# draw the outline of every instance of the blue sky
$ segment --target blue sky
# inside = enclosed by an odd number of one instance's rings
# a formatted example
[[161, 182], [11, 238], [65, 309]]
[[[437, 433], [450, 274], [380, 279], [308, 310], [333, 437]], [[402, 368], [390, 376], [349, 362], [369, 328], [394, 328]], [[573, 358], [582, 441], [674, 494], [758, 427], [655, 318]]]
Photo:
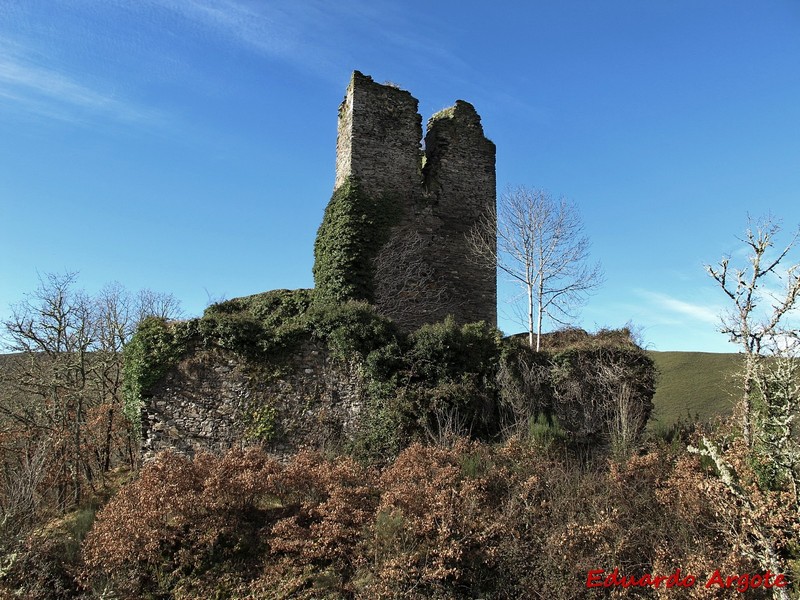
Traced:
[[[725, 300], [701, 267], [737, 250], [747, 216], [772, 212], [791, 231], [800, 221], [800, 3], [795, 0], [541, 1], [486, 3], [401, 1], [93, 0], [3, 0], [0, 9], [0, 317], [37, 284], [37, 273], [79, 271], [81, 285], [94, 292], [107, 282], [174, 293], [188, 314], [199, 314], [210, 301], [274, 289], [312, 286], [313, 240], [333, 186], [337, 109], [353, 69], [396, 83], [418, 98], [423, 119], [461, 98], [472, 102], [482, 116], [485, 132], [497, 145], [498, 190], [514, 184], [541, 187], [578, 203], [592, 244], [592, 258], [602, 261], [607, 281], [582, 310], [580, 325], [590, 329], [634, 323], [651, 349], [725, 351], [732, 349], [715, 329]], [[506, 299], [516, 292], [501, 283], [500, 326], [507, 333], [521, 330]]]

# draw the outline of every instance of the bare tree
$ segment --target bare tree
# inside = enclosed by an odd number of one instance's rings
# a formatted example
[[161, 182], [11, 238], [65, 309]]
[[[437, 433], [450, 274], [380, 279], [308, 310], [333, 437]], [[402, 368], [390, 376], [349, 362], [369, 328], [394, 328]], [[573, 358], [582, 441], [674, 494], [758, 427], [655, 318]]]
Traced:
[[[722, 317], [721, 332], [728, 335], [730, 340], [741, 347], [745, 360], [742, 376], [742, 425], [743, 435], [748, 445], [753, 442], [752, 427], [753, 400], [759, 362], [765, 350], [777, 348], [792, 338], [797, 338], [797, 331], [788, 327], [786, 322], [800, 295], [800, 264], [792, 264], [783, 274], [779, 272], [780, 266], [797, 242], [800, 230], [795, 233], [787, 244], [776, 253], [771, 252], [775, 244], [775, 237], [781, 231], [780, 223], [768, 216], [755, 222], [748, 217], [749, 224], [744, 237], [740, 239], [748, 249], [747, 266], [732, 268], [730, 255], [725, 257], [716, 266], [706, 265], [706, 270], [733, 303], [733, 308]], [[783, 279], [783, 290], [773, 293], [767, 292], [772, 282]], [[771, 311], [763, 311], [759, 307], [765, 299], [770, 303]]]
[[[115, 457], [133, 457], [130, 430], [122, 412], [122, 349], [132, 335], [140, 318], [155, 312], [160, 315], [176, 310], [177, 302], [172, 296], [145, 292], [135, 296], [118, 284], [110, 284], [94, 297], [76, 288], [77, 274], [67, 273], [43, 275], [37, 289], [13, 307], [11, 317], [3, 323], [8, 342], [5, 349], [16, 354], [5, 358], [0, 375], [0, 472], [11, 473], [46, 470], [48, 487], [55, 491], [56, 503], [62, 509], [81, 501], [84, 487], [109, 470]], [[3, 484], [9, 477], [0, 480], [0, 505], [17, 489]], [[33, 462], [32, 456], [39, 457], [42, 448], [46, 450], [44, 457]]]
[[[790, 322], [800, 296], [800, 264], [782, 266], [799, 239], [800, 229], [793, 235], [788, 243], [775, 249], [776, 237], [781, 230], [780, 223], [769, 216], [754, 222], [750, 219], [743, 241], [748, 251], [746, 266], [733, 267], [729, 256], [722, 259], [717, 266], [706, 265], [706, 270], [734, 305], [722, 318], [721, 331], [741, 347], [744, 358], [742, 373], [742, 444], [720, 443], [704, 436], [699, 447], [688, 446], [688, 450], [714, 460], [717, 476], [726, 489], [720, 504], [733, 517], [731, 534], [741, 536], [741, 552], [774, 572], [781, 572], [786, 566], [778, 549], [785, 546], [800, 507], [800, 445], [798, 441], [797, 423], [800, 416], [800, 389], [797, 370], [798, 328]], [[773, 597], [789, 600], [789, 594], [784, 588], [774, 588]]]
[[420, 318], [420, 307], [436, 306], [444, 314], [455, 312], [460, 302], [452, 295], [427, 260], [428, 247], [418, 232], [403, 227], [394, 231], [388, 242], [380, 250], [374, 260], [375, 302], [383, 314], [398, 322], [407, 323], [416, 323]]
[[[30, 422], [38, 435], [47, 435], [52, 441], [55, 463], [59, 471], [57, 479], [58, 503], [63, 509], [68, 503], [67, 494], [71, 483], [72, 501], [77, 504], [81, 501], [84, 462], [83, 458], [82, 432], [86, 417], [86, 386], [90, 368], [88, 360], [96, 334], [91, 315], [91, 302], [85, 294], [74, 289], [76, 273], [49, 274], [42, 278], [38, 289], [12, 308], [12, 316], [4, 325], [10, 341], [9, 350], [20, 353], [27, 359], [18, 361], [17, 368], [11, 375], [19, 393], [33, 400], [39, 407], [35, 413], [28, 412]], [[8, 411], [10, 407], [3, 405], [1, 410]]]
[[[18, 460], [13, 461], [5, 460], [0, 461], [0, 523], [0, 547], [0, 551], [4, 550], [4, 542], [9, 543], [14, 535], [36, 521], [40, 502], [39, 498], [47, 473], [50, 454], [49, 441], [45, 437], [34, 440], [28, 440], [23, 444], [25, 451], [18, 453]], [[8, 453], [3, 452], [3, 458]]]
[[134, 334], [137, 325], [148, 317], [156, 317], [162, 319], [178, 319], [182, 317], [183, 313], [180, 305], [180, 301], [171, 294], [167, 293], [155, 292], [148, 289], [142, 289], [135, 296], [133, 300], [133, 314], [136, 318], [132, 321], [133, 325], [129, 330], [127, 340]]
[[[508, 189], [500, 198], [497, 212], [488, 216], [472, 229], [468, 236], [470, 246], [477, 260], [494, 264], [524, 289], [527, 302], [526, 311], [530, 348], [540, 349], [543, 320], [547, 317], [563, 326], [575, 318], [575, 309], [583, 303], [587, 294], [602, 283], [603, 275], [599, 264], [588, 265], [589, 242], [583, 231], [583, 225], [576, 205], [563, 198], [556, 200], [546, 191], [520, 186]], [[496, 245], [493, 235], [496, 222]]]

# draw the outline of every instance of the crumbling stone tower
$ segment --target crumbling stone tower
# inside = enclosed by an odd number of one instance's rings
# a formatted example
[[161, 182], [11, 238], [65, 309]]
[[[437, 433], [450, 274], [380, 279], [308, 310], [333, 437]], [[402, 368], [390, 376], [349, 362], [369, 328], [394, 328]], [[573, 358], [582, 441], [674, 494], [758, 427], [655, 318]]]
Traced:
[[355, 70], [339, 112], [335, 190], [319, 232], [315, 249], [315, 281], [321, 292], [339, 299], [354, 297], [375, 303], [379, 311], [408, 330], [452, 316], [460, 323], [482, 320], [496, 326], [496, 276], [494, 266], [474, 260], [465, 237], [471, 228], [493, 213], [496, 200], [495, 145], [484, 136], [480, 118], [472, 105], [461, 100], [430, 118], [422, 149], [422, 120], [418, 112], [418, 102], [409, 92], [377, 82]]

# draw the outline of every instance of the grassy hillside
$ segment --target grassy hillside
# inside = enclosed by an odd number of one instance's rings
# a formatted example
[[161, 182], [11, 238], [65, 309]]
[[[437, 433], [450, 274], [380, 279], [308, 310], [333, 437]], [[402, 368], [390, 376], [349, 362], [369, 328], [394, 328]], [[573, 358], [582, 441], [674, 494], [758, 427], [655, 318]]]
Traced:
[[678, 421], [697, 418], [702, 422], [721, 414], [729, 414], [738, 395], [737, 384], [734, 376], [739, 367], [741, 359], [739, 355], [729, 353], [677, 352], [648, 352], [660, 372], [654, 399], [655, 409], [649, 426], [668, 426]]

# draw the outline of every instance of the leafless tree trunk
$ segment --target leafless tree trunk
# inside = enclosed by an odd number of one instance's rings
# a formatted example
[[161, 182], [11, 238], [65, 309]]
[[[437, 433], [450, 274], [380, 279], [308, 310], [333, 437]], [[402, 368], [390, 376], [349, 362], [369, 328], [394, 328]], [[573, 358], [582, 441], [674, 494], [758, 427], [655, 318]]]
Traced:
[[[493, 264], [512, 279], [521, 285], [526, 292], [529, 345], [538, 351], [541, 346], [542, 327], [545, 317], [563, 325], [575, 317], [574, 311], [584, 301], [587, 294], [602, 283], [603, 277], [599, 264], [587, 265], [589, 246], [576, 205], [562, 198], [557, 201], [545, 191], [521, 187], [508, 189], [500, 198], [496, 214], [490, 215], [471, 231], [468, 237], [470, 246], [476, 260]], [[495, 244], [492, 228], [497, 227]]]

